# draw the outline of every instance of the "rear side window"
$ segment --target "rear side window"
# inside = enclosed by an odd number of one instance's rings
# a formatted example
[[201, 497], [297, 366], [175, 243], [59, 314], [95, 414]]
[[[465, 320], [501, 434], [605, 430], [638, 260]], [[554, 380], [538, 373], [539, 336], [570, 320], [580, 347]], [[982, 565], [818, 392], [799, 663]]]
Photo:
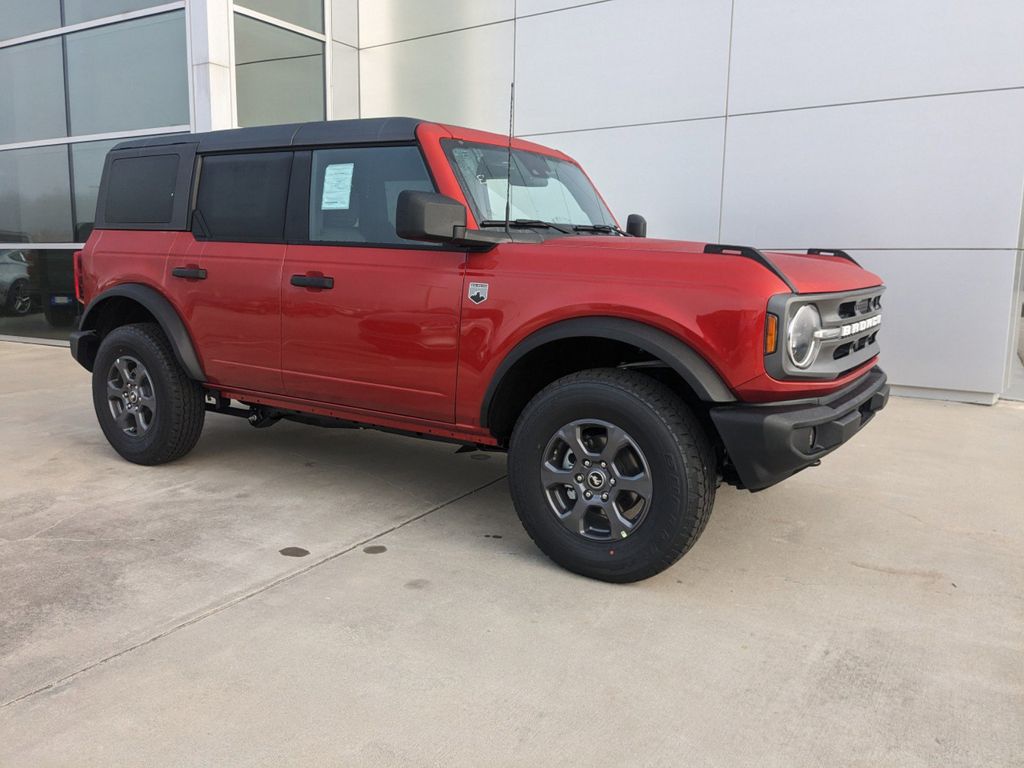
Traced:
[[175, 189], [178, 175], [179, 157], [176, 153], [146, 156], [117, 158], [112, 160], [106, 194], [106, 221], [127, 224], [170, 224], [173, 215]]
[[317, 150], [312, 153], [310, 201], [310, 241], [360, 244], [393, 245], [408, 244], [423, 247], [425, 243], [399, 238], [395, 231], [397, 198], [403, 190], [434, 191], [434, 186], [418, 148], [414, 146], [391, 146], [387, 147], [360, 147]]
[[288, 189], [292, 162], [292, 152], [257, 153], [205, 156], [202, 161], [196, 207], [193, 216], [193, 229], [200, 236], [216, 240], [257, 241], [283, 241]]

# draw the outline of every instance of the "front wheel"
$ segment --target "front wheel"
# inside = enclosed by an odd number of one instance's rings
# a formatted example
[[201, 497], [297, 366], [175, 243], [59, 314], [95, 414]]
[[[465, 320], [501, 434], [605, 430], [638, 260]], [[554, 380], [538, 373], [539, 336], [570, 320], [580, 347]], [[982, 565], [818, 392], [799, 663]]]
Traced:
[[201, 385], [190, 379], [175, 358], [169, 343], [158, 325], [146, 323], [121, 326], [107, 334], [99, 347], [93, 369], [92, 387], [95, 411], [102, 430], [111, 446], [124, 458], [134, 463], [146, 465], [162, 464], [179, 458], [192, 449], [200, 437], [205, 417], [205, 404]]
[[541, 550], [555, 562], [576, 573], [609, 582], [630, 582], [648, 578], [669, 567], [692, 547], [705, 527], [713, 505], [716, 486], [716, 457], [705, 432], [686, 404], [665, 385], [641, 373], [616, 369], [596, 369], [566, 376], [545, 388], [527, 405], [516, 424], [509, 449], [509, 477], [513, 501], [525, 529]]

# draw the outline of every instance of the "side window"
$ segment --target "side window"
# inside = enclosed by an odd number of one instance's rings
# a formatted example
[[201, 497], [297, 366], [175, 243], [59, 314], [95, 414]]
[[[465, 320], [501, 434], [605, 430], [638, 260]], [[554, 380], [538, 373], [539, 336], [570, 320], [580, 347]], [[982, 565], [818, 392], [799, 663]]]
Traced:
[[405, 240], [397, 236], [395, 229], [397, 199], [402, 190], [431, 191], [435, 189], [418, 148], [413, 146], [328, 149], [313, 151], [310, 198], [310, 241], [395, 245], [408, 243], [423, 246], [422, 242]]
[[169, 224], [172, 218], [175, 188], [178, 172], [179, 158], [177, 154], [167, 154], [133, 157], [114, 158], [110, 164], [109, 177], [106, 193], [106, 221], [114, 224]]
[[288, 189], [292, 162], [292, 152], [268, 152], [243, 154], [211, 155], [203, 157], [196, 206], [193, 216], [193, 228], [197, 235], [216, 240], [229, 240], [263, 242], [283, 241]]

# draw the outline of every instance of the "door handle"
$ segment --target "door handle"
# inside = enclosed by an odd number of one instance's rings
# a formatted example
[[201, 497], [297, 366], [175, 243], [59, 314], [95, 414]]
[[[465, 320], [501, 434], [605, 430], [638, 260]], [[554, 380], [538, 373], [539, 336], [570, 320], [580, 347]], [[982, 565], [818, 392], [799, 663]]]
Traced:
[[172, 276], [180, 278], [199, 280], [207, 279], [207, 270], [195, 267], [174, 267], [171, 272]]
[[333, 277], [318, 275], [310, 275], [292, 275], [290, 281], [292, 286], [314, 289], [331, 289], [335, 286]]

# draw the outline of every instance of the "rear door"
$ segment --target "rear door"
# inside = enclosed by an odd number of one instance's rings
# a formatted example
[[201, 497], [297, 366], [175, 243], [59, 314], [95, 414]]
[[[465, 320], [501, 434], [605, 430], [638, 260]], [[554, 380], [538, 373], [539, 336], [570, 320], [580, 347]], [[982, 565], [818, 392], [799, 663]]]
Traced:
[[302, 179], [301, 190], [293, 186], [293, 195], [300, 195], [305, 208], [298, 218], [302, 236], [288, 245], [282, 282], [282, 369], [287, 395], [385, 413], [453, 422], [458, 341], [465, 252], [403, 240], [395, 234], [395, 211], [398, 194], [405, 189], [431, 190], [435, 189], [417, 145], [386, 146], [331, 148], [302, 153], [296, 163], [296, 180]]
[[168, 259], [168, 290], [189, 325], [207, 375], [212, 383], [271, 393], [282, 393], [280, 284], [285, 251], [284, 226], [293, 154], [290, 150], [207, 155], [201, 158], [191, 233], [182, 233]]

